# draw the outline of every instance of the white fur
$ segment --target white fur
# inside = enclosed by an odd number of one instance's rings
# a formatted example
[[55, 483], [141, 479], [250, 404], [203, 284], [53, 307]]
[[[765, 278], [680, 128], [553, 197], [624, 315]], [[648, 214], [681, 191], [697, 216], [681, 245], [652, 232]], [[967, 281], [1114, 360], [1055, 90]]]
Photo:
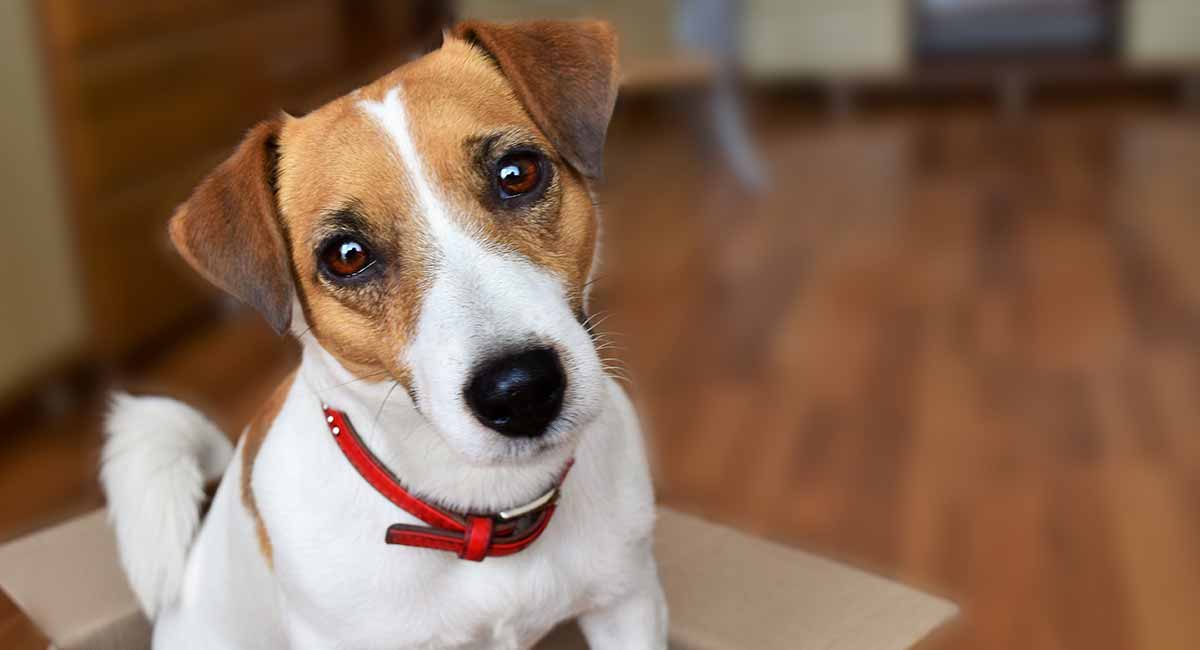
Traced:
[[204, 483], [221, 475], [232, 456], [232, 444], [204, 415], [179, 402], [161, 397], [136, 398], [123, 393], [113, 395], [105, 428], [107, 439], [103, 449], [101, 480], [119, 545], [120, 558], [131, 585], [143, 609], [151, 616], [174, 601], [182, 581], [186, 558], [199, 524], [199, 506], [204, 496]]
[[413, 183], [422, 215], [434, 236], [441, 243], [446, 243], [449, 239], [457, 236], [454, 226], [449, 220], [448, 215], [439, 198], [428, 181], [409, 127], [408, 115], [402, 99], [402, 88], [398, 84], [386, 94], [383, 102], [359, 101], [360, 107], [375, 119], [386, 132], [392, 137], [409, 178]]
[[[431, 185], [410, 132], [399, 87], [381, 102], [360, 104], [392, 138], [439, 254], [405, 362], [412, 370], [419, 404], [390, 382], [359, 381], [311, 336], [302, 336], [303, 355], [297, 376], [255, 459], [251, 487], [274, 549], [271, 567], [258, 550], [254, 522], [240, 500], [241, 462], [231, 463], [191, 553], [179, 598], [156, 619], [154, 647], [174, 650], [239, 648], [468, 649], [526, 649], [559, 622], [577, 616], [592, 647], [601, 650], [666, 649], [666, 611], [651, 552], [654, 500], [637, 419], [624, 393], [603, 372], [588, 334], [570, 312], [561, 280], [520, 256], [479, 240]], [[391, 523], [420, 523], [374, 491], [345, 460], [323, 421], [323, 403], [344, 411], [374, 454], [420, 496], [461, 512], [492, 512], [531, 501], [552, 485], [570, 457], [576, 458], [552, 523], [535, 544], [518, 555], [468, 563], [447, 552], [385, 545], [384, 532]], [[486, 357], [531, 342], [554, 346], [562, 358], [568, 384], [562, 415], [538, 441], [511, 441], [480, 425], [467, 411], [460, 394], [471, 369]], [[299, 308], [294, 331], [308, 331]]]
[[[156, 620], [155, 648], [389, 648], [525, 649], [557, 623], [578, 615], [594, 649], [665, 649], [666, 614], [649, 543], [654, 517], [653, 497], [636, 417], [622, 391], [610, 380], [604, 381], [599, 416], [580, 432], [578, 447], [553, 451], [545, 461], [478, 466], [465, 463], [427, 431], [431, 428], [402, 389], [389, 393], [387, 384], [359, 382], [342, 386], [348, 373], [316, 343], [305, 344], [299, 374], [258, 455], [252, 485], [274, 548], [274, 568], [268, 568], [257, 548], [253, 526], [238, 493], [241, 463], [232, 462], [190, 558], [181, 597]], [[384, 545], [383, 532], [390, 523], [419, 523], [369, 487], [342, 456], [322, 420], [322, 402], [344, 410], [373, 451], [417, 493], [464, 510], [492, 510], [498, 502], [519, 503], [542, 491], [564, 458], [573, 454], [577, 461], [565, 484], [559, 510], [543, 537], [519, 555], [470, 563], [444, 552]]]

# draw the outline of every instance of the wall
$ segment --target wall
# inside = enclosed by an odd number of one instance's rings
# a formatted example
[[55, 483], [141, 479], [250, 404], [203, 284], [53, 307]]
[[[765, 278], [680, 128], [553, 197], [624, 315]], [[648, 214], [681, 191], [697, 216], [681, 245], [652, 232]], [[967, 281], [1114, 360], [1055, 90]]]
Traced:
[[886, 74], [903, 72], [907, 68], [909, 47], [907, 3], [896, 0], [748, 0], [744, 38], [747, 63], [752, 76], [770, 78], [848, 74]]
[[8, 279], [0, 315], [0, 396], [5, 396], [50, 364], [61, 362], [83, 344], [86, 328], [64, 204], [62, 183], [57, 170], [38, 46], [37, 30], [30, 2], [23, 0], [0, 1], [0, 87], [5, 89], [5, 117], [0, 122], [0, 140], [5, 148], [0, 160], [0, 196], [5, 197], [1, 214], [4, 235], [0, 239], [0, 260], [4, 261]]
[[1128, 3], [1125, 47], [1127, 60], [1134, 64], [1200, 63], [1200, 0], [1132, 0]]

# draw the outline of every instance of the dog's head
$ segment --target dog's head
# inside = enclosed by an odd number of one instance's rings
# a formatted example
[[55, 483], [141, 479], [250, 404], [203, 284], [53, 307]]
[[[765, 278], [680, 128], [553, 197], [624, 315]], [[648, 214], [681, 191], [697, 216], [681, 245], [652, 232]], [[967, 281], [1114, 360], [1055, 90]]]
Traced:
[[259, 310], [277, 331], [295, 330], [294, 305], [319, 344], [356, 376], [398, 380], [449, 446], [478, 463], [518, 458], [561, 443], [596, 414], [604, 392], [602, 366], [584, 324], [585, 301], [599, 224], [589, 184], [600, 174], [603, 142], [617, 89], [615, 36], [604, 23], [540, 21], [514, 24], [464, 23], [454, 30], [439, 49], [301, 118], [282, 116], [254, 127], [232, 156], [206, 178], [171, 220], [170, 233], [181, 254], [209, 280]]

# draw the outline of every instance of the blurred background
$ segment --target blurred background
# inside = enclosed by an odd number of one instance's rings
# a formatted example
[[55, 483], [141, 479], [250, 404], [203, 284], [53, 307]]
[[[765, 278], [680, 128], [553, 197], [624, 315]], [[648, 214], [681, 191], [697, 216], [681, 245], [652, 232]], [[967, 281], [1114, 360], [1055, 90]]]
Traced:
[[281, 108], [298, 115], [371, 79], [439, 42], [441, 28], [455, 18], [603, 16], [621, 30], [625, 79], [607, 150], [605, 254], [594, 301], [626, 367], [646, 424], [662, 502], [957, 599], [964, 615], [922, 648], [1200, 649], [1200, 3], [1195, 0], [449, 0], [6, 0], [0, 4], [0, 83], [6, 107], [0, 193], [5, 199], [0, 254], [17, 274], [0, 303], [0, 542], [102, 504], [95, 478], [104, 394], [111, 387], [166, 393], [200, 404], [234, 435], [298, 358], [295, 344], [274, 336], [255, 315], [206, 287], [169, 249], [163, 225], [173, 209], [254, 122]]

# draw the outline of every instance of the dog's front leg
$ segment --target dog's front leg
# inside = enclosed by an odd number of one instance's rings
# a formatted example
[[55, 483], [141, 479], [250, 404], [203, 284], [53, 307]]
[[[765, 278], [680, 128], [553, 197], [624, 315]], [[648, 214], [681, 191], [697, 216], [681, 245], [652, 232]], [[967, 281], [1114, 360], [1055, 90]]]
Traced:
[[579, 617], [579, 623], [591, 650], [666, 650], [668, 616], [666, 603], [653, 559], [648, 556], [647, 560], [640, 572], [634, 590], [627, 595], [608, 605], [586, 612]]

